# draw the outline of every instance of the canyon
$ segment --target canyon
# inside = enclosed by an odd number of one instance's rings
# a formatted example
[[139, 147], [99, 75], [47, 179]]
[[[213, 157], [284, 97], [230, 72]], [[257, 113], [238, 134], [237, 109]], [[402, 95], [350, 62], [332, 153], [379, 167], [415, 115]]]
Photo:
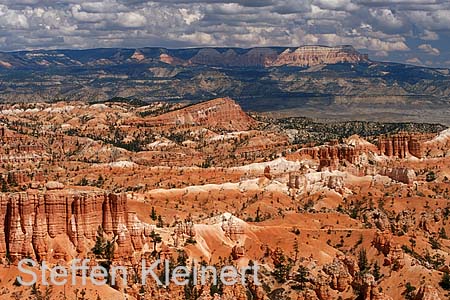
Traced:
[[[319, 299], [403, 299], [406, 292], [413, 299], [448, 299], [448, 291], [443, 283], [449, 267], [449, 223], [450, 133], [444, 126], [429, 124], [316, 123], [308, 119], [274, 119], [255, 113], [247, 114], [233, 98], [223, 97], [199, 103], [177, 102], [133, 103], [118, 99], [94, 104], [82, 101], [0, 104], [0, 224], [0, 294], [2, 299], [33, 298], [38, 293], [49, 293], [51, 299], [223, 299]], [[193, 285], [183, 288], [171, 284], [163, 289], [154, 283], [143, 285], [134, 279], [140, 276], [139, 265], [143, 258], [150, 264], [159, 258], [174, 266], [191, 265], [196, 261], [202, 264], [244, 267], [257, 263], [261, 267], [260, 278], [264, 285], [218, 286], [209, 281], [207, 286]], [[90, 273], [96, 265], [124, 266], [130, 275], [126, 281], [95, 288], [92, 284], [47, 288], [41, 285], [30, 288], [16, 284], [18, 261], [28, 257], [55, 266], [68, 266], [75, 259], [91, 258]], [[133, 59], [144, 61], [147, 54], [138, 52]]]

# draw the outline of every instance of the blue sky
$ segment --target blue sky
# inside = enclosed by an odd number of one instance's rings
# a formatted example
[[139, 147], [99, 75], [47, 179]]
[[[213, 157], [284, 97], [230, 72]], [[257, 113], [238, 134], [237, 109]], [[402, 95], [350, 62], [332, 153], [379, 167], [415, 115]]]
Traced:
[[130, 47], [159, 46], [175, 48], [197, 46], [235, 46], [242, 47], [265, 46], [298, 46], [308, 44], [339, 45], [349, 43], [376, 60], [405, 62], [436, 67], [450, 67], [450, 1], [432, 0], [276, 0], [193, 0], [127, 1], [119, 0], [91, 1], [63, 0], [50, 1], [24, 0], [0, 0], [0, 51], [35, 49], [111, 47]]

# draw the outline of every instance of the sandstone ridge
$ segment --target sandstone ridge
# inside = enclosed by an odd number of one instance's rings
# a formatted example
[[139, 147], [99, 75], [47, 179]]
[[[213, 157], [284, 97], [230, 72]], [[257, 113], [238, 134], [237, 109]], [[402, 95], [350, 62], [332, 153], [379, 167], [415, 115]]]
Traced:
[[231, 131], [247, 130], [258, 123], [255, 120], [246, 114], [236, 102], [230, 98], [220, 98], [193, 105], [144, 120], [145, 126], [174, 127], [183, 127], [196, 126], [196, 125], [209, 127], [214, 129], [233, 130]]

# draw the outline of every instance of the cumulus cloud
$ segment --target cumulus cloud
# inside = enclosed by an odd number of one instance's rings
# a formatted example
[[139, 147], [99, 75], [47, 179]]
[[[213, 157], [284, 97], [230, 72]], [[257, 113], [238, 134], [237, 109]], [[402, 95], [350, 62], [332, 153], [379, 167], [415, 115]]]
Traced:
[[439, 35], [435, 32], [431, 31], [425, 29], [422, 35], [420, 35], [420, 39], [428, 41], [434, 41], [439, 39]]
[[418, 50], [419, 49], [431, 55], [435, 55], [436, 56], [440, 55], [440, 50], [431, 46], [430, 44], [422, 44], [418, 46]]
[[427, 62], [426, 57], [433, 56], [434, 66], [449, 60], [448, 52], [450, 33], [450, 2], [446, 0], [242, 0], [155, 0], [151, 1], [135, 0], [0, 0], [0, 50], [10, 50], [44, 48], [134, 47], [153, 46], [178, 47], [195, 46], [239, 46], [243, 47], [281, 45], [286, 46], [298, 46], [304, 44], [325, 44], [330, 45], [351, 44], [375, 57], [405, 61], [412, 56]]
[[406, 60], [407, 63], [416, 65], [420, 65], [424, 64], [422, 62], [419, 58], [416, 57], [412, 57], [414, 58], [410, 58]]

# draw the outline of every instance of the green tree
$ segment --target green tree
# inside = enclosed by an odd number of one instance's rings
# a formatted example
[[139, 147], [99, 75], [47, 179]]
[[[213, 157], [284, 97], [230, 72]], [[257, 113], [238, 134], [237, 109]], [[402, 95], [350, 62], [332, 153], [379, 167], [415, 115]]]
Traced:
[[1, 191], [4, 193], [8, 192], [9, 191], [7, 182], [6, 182], [2, 176], [0, 176], [1, 187]]
[[101, 226], [99, 226], [97, 230], [96, 238], [96, 242], [94, 246], [91, 250], [94, 255], [98, 258], [102, 258], [105, 248], [106, 240], [104, 237], [104, 232]]
[[409, 282], [407, 282], [405, 286], [405, 290], [404, 295], [405, 299], [410, 300], [414, 299], [416, 287], [415, 287]]
[[194, 270], [195, 266], [193, 261], [192, 264], [191, 272], [189, 273], [188, 284], [184, 286], [184, 290], [185, 300], [193, 300], [198, 299], [200, 295], [199, 294], [197, 287], [194, 284]]
[[430, 236], [429, 241], [431, 245], [432, 249], [435, 249], [436, 250], [441, 248], [441, 246], [438, 240], [433, 237], [431, 237]]
[[156, 211], [154, 207], [152, 207], [150, 216], [153, 221], [156, 221], [158, 217]]
[[17, 186], [17, 182], [15, 177], [12, 172], [9, 172], [8, 175], [7, 180], [7, 184], [8, 182], [9, 186]]
[[104, 236], [104, 232], [101, 226], [99, 226], [97, 230], [96, 241], [95, 245], [94, 246], [91, 250], [92, 252], [97, 258], [102, 259], [112, 260], [114, 252], [114, 245], [113, 241], [111, 241], [107, 240]]
[[102, 175], [100, 174], [97, 180], [97, 184], [96, 182], [97, 187], [102, 187], [104, 183], [104, 179]]
[[79, 185], [82, 186], [87, 186], [89, 183], [86, 177], [84, 177], [80, 180]]
[[153, 248], [153, 254], [156, 254], [156, 248], [157, 244], [162, 242], [162, 239], [160, 235], [154, 231], [152, 231], [150, 235], [151, 240], [152, 238]]
[[274, 270], [272, 274], [279, 283], [285, 283], [292, 267], [288, 260], [281, 249], [277, 248], [275, 251], [274, 256]]
[[409, 241], [411, 245], [412, 250], [414, 251], [415, 245], [416, 247], [416, 243], [415, 239], [411, 238], [410, 237]]
[[256, 222], [261, 222], [260, 207], [258, 207], [256, 211], [255, 223]]
[[109, 284], [110, 280], [109, 272], [112, 262], [114, 254], [114, 244], [113, 240], [109, 241], [104, 236], [104, 231], [100, 225], [97, 230], [96, 242], [94, 246], [91, 250], [97, 259], [101, 260], [99, 264], [103, 267], [108, 271], [108, 275], [106, 279]]
[[159, 215], [157, 221], [157, 225], [155, 225], [159, 228], [163, 228], [164, 226], [164, 222], [161, 215]]
[[436, 174], [432, 171], [430, 171], [426, 176], [426, 180], [427, 182], [431, 182], [436, 180]]
[[364, 273], [368, 271], [370, 266], [369, 265], [366, 251], [365, 249], [361, 249], [358, 256], [358, 265], [361, 273]]
[[450, 289], [450, 274], [446, 272], [444, 272], [444, 273], [441, 280], [439, 284], [443, 289], [449, 291]]
[[31, 295], [33, 295], [34, 296], [36, 300], [50, 300], [52, 295], [52, 288], [51, 286], [47, 286], [43, 292], [35, 285], [37, 284], [33, 284], [31, 290]]
[[306, 283], [309, 282], [309, 271], [307, 267], [301, 266], [300, 266], [297, 271], [293, 279], [296, 283], [297, 284], [293, 286], [294, 289], [303, 290], [306, 288]]
[[380, 278], [381, 280], [382, 274], [381, 276], [380, 269], [381, 269], [378, 263], [378, 262], [375, 261], [374, 265], [373, 266], [373, 272], [372, 272], [375, 279], [377, 282]]
[[293, 247], [294, 251], [294, 262], [295, 264], [298, 260], [298, 256], [300, 251], [299, 250], [299, 246], [297, 238], [295, 238]]
[[439, 237], [442, 239], [448, 239], [448, 238], [445, 228], [442, 227], [439, 231]]

